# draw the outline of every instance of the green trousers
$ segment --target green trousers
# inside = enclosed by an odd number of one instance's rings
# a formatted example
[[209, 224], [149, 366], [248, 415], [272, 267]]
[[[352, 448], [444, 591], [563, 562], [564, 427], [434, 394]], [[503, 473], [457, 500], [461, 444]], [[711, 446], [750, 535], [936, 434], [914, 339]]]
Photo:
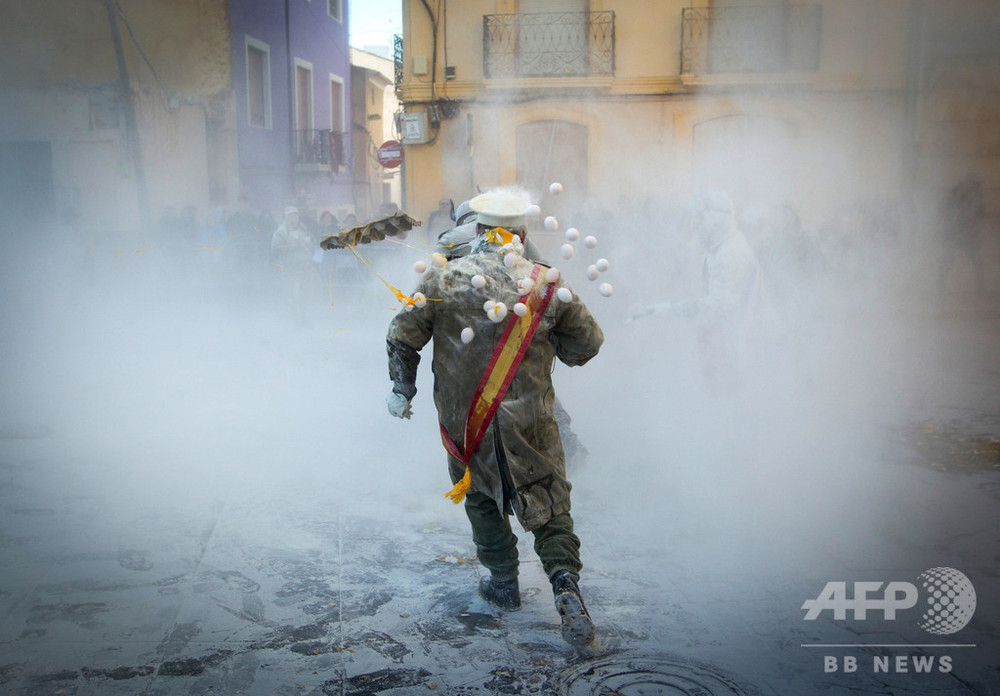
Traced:
[[[496, 502], [484, 494], [471, 491], [466, 497], [465, 509], [470, 522], [479, 560], [495, 577], [502, 578], [516, 577], [518, 570], [517, 538], [513, 533], [508, 516], [501, 514]], [[542, 526], [533, 530], [535, 551], [540, 559], [546, 576], [551, 578], [554, 573], [564, 569], [578, 574], [582, 567], [579, 550], [580, 542], [573, 530], [573, 521], [568, 511], [555, 516]]]

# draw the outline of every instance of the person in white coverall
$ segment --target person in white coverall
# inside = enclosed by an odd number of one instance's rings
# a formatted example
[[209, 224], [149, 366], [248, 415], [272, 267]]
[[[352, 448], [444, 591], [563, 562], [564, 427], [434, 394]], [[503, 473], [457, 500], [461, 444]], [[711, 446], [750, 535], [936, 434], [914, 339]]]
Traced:
[[306, 299], [306, 285], [313, 266], [313, 254], [318, 247], [301, 221], [298, 209], [292, 205], [284, 209], [284, 220], [273, 233], [270, 247], [272, 266], [278, 270], [281, 289], [292, 308], [296, 317], [301, 320], [304, 315], [304, 306]]
[[693, 197], [691, 207], [691, 225], [704, 251], [701, 295], [679, 301], [644, 305], [632, 310], [632, 319], [655, 314], [694, 318], [698, 323], [698, 345], [704, 379], [710, 388], [725, 390], [737, 386], [741, 380], [759, 326], [762, 301], [761, 271], [753, 250], [736, 224], [732, 202], [723, 192], [705, 189]]

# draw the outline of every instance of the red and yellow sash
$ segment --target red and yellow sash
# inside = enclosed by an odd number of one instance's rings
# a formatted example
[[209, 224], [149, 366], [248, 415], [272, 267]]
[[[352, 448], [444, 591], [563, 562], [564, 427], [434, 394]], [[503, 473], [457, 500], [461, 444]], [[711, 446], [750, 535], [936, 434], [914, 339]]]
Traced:
[[512, 381], [555, 290], [555, 283], [549, 283], [543, 292], [540, 288], [546, 283], [542, 265], [535, 264], [531, 276], [534, 283], [531, 289], [519, 299], [529, 310], [523, 317], [513, 312], [481, 378], [467, 416], [464, 437], [464, 447], [460, 448], [450, 436], [444, 425], [440, 425], [442, 441], [447, 451], [466, 465], [464, 476], [446, 496], [457, 504], [463, 500], [471, 485], [469, 462], [479, 446]]

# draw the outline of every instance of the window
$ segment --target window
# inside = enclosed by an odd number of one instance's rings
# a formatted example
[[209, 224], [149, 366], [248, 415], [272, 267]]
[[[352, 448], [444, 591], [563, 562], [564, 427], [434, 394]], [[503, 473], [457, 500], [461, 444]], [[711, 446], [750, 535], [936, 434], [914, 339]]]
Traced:
[[330, 73], [330, 119], [331, 141], [331, 164], [338, 167], [346, 165], [346, 156], [344, 150], [346, 143], [346, 134], [347, 128], [345, 112], [345, 91], [343, 78]]
[[313, 74], [312, 65], [300, 59], [295, 59], [294, 96], [294, 121], [295, 151], [294, 155], [296, 164], [310, 165], [322, 162], [323, 151], [320, 134], [313, 130], [313, 87], [312, 78]]
[[248, 120], [249, 126], [270, 129], [272, 124], [271, 118], [271, 84], [269, 60], [270, 56], [269, 45], [247, 36], [245, 40], [246, 50], [246, 65]]
[[307, 131], [313, 129], [313, 106], [312, 65], [297, 58], [295, 64], [295, 102], [296, 106], [295, 121], [296, 131]]
[[328, 4], [328, 12], [329, 16], [339, 22], [343, 22], [343, 13], [342, 0], [327, 0]]
[[331, 120], [330, 127], [332, 132], [340, 133], [346, 131], [345, 121], [344, 79], [331, 73], [330, 78], [330, 108]]

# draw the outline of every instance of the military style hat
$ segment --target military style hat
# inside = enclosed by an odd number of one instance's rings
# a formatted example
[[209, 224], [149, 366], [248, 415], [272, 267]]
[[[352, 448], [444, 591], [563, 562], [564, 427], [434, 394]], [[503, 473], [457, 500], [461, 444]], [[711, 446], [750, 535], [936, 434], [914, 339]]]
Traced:
[[477, 221], [481, 224], [493, 227], [516, 228], [525, 226], [525, 214], [529, 205], [528, 201], [514, 194], [503, 192], [489, 192], [478, 195], [470, 201], [470, 207], [478, 214]]

